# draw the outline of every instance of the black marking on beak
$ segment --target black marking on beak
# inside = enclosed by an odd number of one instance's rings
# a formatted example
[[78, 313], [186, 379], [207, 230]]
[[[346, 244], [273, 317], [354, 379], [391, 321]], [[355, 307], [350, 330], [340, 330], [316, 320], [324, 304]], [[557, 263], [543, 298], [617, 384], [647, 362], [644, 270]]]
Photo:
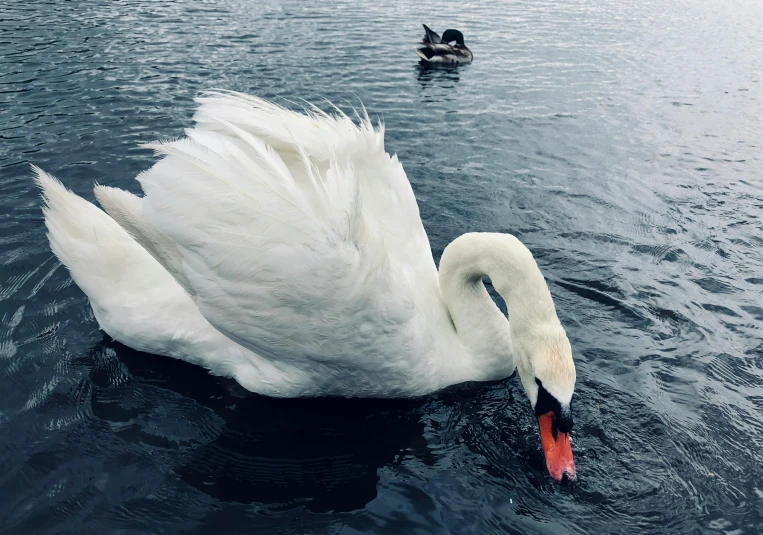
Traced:
[[535, 381], [539, 388], [538, 395], [535, 407], [536, 418], [551, 411], [554, 415], [552, 430], [555, 439], [556, 438], [557, 430], [563, 433], [569, 433], [573, 426], [573, 420], [571, 412], [571, 405], [563, 408], [558, 400], [547, 391], [539, 379], [535, 377]]

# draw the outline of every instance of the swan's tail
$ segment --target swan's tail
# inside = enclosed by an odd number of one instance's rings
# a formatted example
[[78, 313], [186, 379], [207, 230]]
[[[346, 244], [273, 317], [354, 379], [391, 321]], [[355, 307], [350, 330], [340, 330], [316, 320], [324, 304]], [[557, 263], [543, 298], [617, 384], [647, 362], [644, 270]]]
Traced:
[[118, 288], [123, 287], [127, 278], [133, 278], [132, 271], [137, 261], [143, 263], [146, 255], [132, 237], [110, 217], [96, 206], [65, 188], [62, 183], [38, 167], [32, 165], [35, 176], [35, 182], [40, 188], [43, 199], [43, 211], [51, 250], [69, 270], [74, 281], [88, 296], [94, 306], [105, 306], [104, 300], [110, 299]]
[[[35, 181], [41, 190], [44, 204], [43, 209], [51, 249], [61, 262], [69, 269], [72, 279], [88, 297], [99, 325], [113, 338], [135, 349], [182, 358], [184, 349], [177, 349], [176, 338], [187, 339], [190, 333], [201, 332], [209, 328], [190, 299], [167, 271], [114, 220], [98, 207], [68, 190], [56, 179], [33, 165]], [[171, 310], [172, 318], [164, 317]]]
[[[254, 390], [267, 388], [268, 379], [279, 374], [259, 357], [238, 346], [213, 329], [201, 315], [191, 299], [167, 271], [114, 220], [96, 206], [68, 190], [56, 179], [34, 165], [35, 183], [40, 187], [44, 203], [43, 208], [50, 246], [56, 256], [69, 270], [72, 278], [88, 297], [99, 326], [114, 339], [136, 350], [177, 358], [209, 368], [214, 374], [237, 378], [241, 384]], [[128, 209], [135, 201], [131, 194], [110, 188], [96, 187], [96, 197], [112, 209]], [[245, 366], [241, 375], [236, 368], [237, 359], [250, 363], [257, 358], [260, 367]], [[264, 379], [256, 374], [263, 373]]]
[[43, 211], [51, 249], [58, 258], [70, 271], [73, 279], [88, 296], [92, 296], [93, 289], [89, 287], [94, 279], [85, 275], [90, 274], [108, 278], [111, 270], [119, 265], [120, 259], [107, 241], [99, 241], [99, 233], [104, 234], [106, 230], [114, 232], [108, 227], [117, 225], [111, 219], [94, 205], [65, 188], [62, 183], [36, 166], [32, 166], [35, 175], [35, 182], [40, 188], [43, 199]]

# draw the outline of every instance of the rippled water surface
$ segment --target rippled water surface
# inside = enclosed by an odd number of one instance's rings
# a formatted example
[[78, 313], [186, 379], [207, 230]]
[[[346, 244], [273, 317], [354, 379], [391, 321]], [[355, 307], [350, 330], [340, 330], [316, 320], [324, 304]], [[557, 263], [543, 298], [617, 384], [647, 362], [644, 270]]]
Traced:
[[[239, 0], [154, 2], [4, 0], [0, 15], [0, 531], [4, 533], [680, 533], [759, 533], [763, 531], [763, 174], [762, 149], [763, 5], [757, 0], [641, 0], [530, 0], [452, 5], [415, 2], [291, 1], [269, 3]], [[414, 187], [436, 259], [450, 240], [468, 230], [514, 232], [533, 250], [547, 278], [574, 349], [578, 372], [573, 443], [580, 480], [574, 485], [556, 485], [545, 472], [535, 421], [518, 380], [458, 386], [422, 399], [399, 402], [358, 400], [280, 401], [256, 397], [191, 365], [130, 350], [101, 333], [84, 296], [49, 250], [28, 163], [36, 163], [91, 200], [93, 181], [137, 191], [134, 176], [155, 160], [137, 144], [181, 135], [193, 115], [193, 96], [215, 86], [271, 97], [363, 103], [387, 124], [387, 149], [398, 154]], [[452, 26], [463, 31], [476, 61], [456, 71], [419, 68], [413, 48], [423, 21], [439, 31]]]

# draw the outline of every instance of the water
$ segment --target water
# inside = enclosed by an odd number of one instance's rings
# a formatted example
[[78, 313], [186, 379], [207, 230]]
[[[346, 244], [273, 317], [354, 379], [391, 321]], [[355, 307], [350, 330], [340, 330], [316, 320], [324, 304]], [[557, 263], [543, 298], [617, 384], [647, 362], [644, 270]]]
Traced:
[[[267, 4], [234, 0], [159, 2], [6, 0], [0, 12], [0, 258], [0, 530], [4, 533], [666, 533], [758, 533], [763, 531], [763, 342], [763, 199], [761, 160], [763, 5], [756, 0], [655, 1], [531, 0], [458, 7], [457, 13], [419, 3], [285, 1]], [[215, 86], [273, 97], [357, 103], [359, 99], [387, 124], [387, 149], [398, 154], [414, 187], [437, 260], [447, 242], [465, 231], [505, 231], [517, 234], [536, 254], [571, 340], [578, 370], [573, 441], [580, 481], [570, 486], [553, 483], [544, 468], [536, 424], [518, 380], [459, 386], [426, 398], [399, 402], [358, 400], [276, 401], [254, 396], [189, 364], [128, 350], [100, 332], [84, 296], [49, 251], [28, 163], [37, 163], [90, 200], [93, 181], [138, 191], [133, 177], [155, 160], [137, 144], [180, 135], [190, 122], [195, 94]], [[422, 36], [422, 21], [440, 31], [452, 26], [463, 31], [476, 61], [457, 71], [418, 68], [412, 44]]]

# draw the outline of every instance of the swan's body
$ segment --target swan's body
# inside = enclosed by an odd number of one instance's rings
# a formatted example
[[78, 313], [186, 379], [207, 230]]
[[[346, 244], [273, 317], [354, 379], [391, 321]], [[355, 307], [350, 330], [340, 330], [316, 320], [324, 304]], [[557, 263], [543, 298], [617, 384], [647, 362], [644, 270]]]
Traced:
[[417, 50], [417, 53], [423, 62], [433, 64], [458, 64], [471, 63], [473, 59], [473, 54], [465, 44], [463, 34], [457, 30], [449, 29], [444, 32], [442, 37], [424, 24], [425, 34]]
[[[218, 93], [201, 98], [195, 126], [183, 140], [152, 146], [166, 157], [138, 178], [146, 195], [140, 198], [119, 189], [96, 186], [96, 196], [108, 215], [37, 169], [46, 204], [45, 213], [51, 247], [89, 298], [100, 327], [115, 339], [135, 349], [181, 359], [207, 367], [212, 373], [232, 377], [251, 392], [283, 397], [327, 395], [381, 397], [417, 396], [457, 383], [505, 378], [517, 369], [533, 406], [545, 405], [560, 418], [559, 430], [565, 431], [575, 379], [570, 347], [544, 280], [529, 250], [512, 236], [503, 234], [467, 234], [454, 241], [444, 252], [438, 274], [410, 184], [398, 160], [383, 151], [383, 128], [374, 129], [367, 117], [357, 126], [345, 115], [298, 114], [246, 95]], [[510, 324], [491, 300], [481, 281], [488, 274], [509, 307]]]

